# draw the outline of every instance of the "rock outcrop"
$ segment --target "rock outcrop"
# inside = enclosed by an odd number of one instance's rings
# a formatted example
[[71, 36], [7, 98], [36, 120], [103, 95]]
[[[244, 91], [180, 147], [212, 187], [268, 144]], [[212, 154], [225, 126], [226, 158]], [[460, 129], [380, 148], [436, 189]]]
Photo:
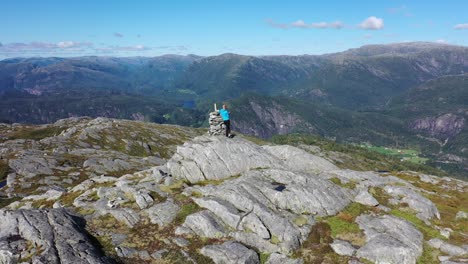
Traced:
[[466, 121], [464, 117], [449, 113], [436, 117], [428, 117], [420, 119], [414, 120], [410, 125], [410, 129], [427, 133], [429, 135], [441, 139], [445, 139], [453, 137], [457, 135], [464, 127]]
[[111, 263], [107, 259], [92, 241], [84, 229], [84, 220], [70, 214], [65, 209], [51, 209], [49, 210], [32, 210], [0, 211], [0, 259], [1, 263], [15, 263], [23, 261], [32, 261], [32, 263]]
[[361, 215], [356, 220], [360, 227], [366, 233], [366, 244], [357, 251], [357, 256], [365, 258], [378, 263], [416, 263], [417, 258], [422, 254], [423, 248], [423, 236], [421, 232], [416, 229], [413, 225], [402, 219], [386, 215], [381, 217], [368, 215]]
[[[462, 197], [468, 188], [468, 183], [457, 180], [407, 172], [400, 178], [395, 174], [357, 171], [339, 168], [327, 159], [292, 146], [258, 145], [240, 136], [233, 138], [203, 135], [196, 137], [173, 150], [174, 154], [161, 164], [117, 177], [113, 175], [86, 175], [87, 168], [66, 173], [88, 178], [68, 185], [44, 187], [0, 210], [0, 258], [3, 262], [22, 260], [28, 256], [34, 261], [56, 263], [102, 263], [108, 261], [96, 247], [97, 243], [88, 234], [97, 237], [103, 244], [105, 252], [125, 263], [156, 262], [195, 263], [248, 263], [301, 264], [310, 261], [306, 254], [326, 255], [328, 261], [356, 263], [370, 261], [377, 263], [414, 264], [423, 254], [423, 245], [429, 245], [440, 250], [447, 258], [464, 256], [467, 247], [450, 241], [461, 236], [458, 223], [466, 219], [463, 207], [457, 207], [458, 217], [453, 213], [453, 230], [441, 222], [444, 207], [437, 207], [431, 199], [438, 194], [431, 188], [446, 188], [451, 195], [444, 196], [446, 200]], [[422, 237], [429, 231], [431, 236], [444, 235], [447, 241]], [[29, 177], [25, 170], [18, 173], [19, 180]], [[42, 179], [49, 176], [30, 175], [32, 179]], [[102, 134], [87, 131], [95, 137], [104, 138]], [[83, 218], [75, 217], [69, 209], [81, 214]], [[47, 154], [37, 165], [50, 158]], [[52, 170], [63, 165], [58, 161]], [[434, 186], [427, 190], [417, 186]], [[450, 200], [451, 205], [457, 205], [456, 200]], [[62, 133], [75, 133], [70, 129]]]

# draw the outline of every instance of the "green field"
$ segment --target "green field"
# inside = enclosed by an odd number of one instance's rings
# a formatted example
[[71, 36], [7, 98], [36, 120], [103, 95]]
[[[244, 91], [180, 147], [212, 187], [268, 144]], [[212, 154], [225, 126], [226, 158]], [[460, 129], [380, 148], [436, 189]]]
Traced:
[[363, 144], [359, 146], [365, 148], [367, 148], [366, 149], [377, 152], [382, 154], [394, 156], [398, 158], [402, 161], [407, 161], [419, 164], [425, 164], [428, 159], [426, 158], [420, 157], [420, 152], [416, 150], [408, 149], [401, 149], [385, 147], [375, 146]]

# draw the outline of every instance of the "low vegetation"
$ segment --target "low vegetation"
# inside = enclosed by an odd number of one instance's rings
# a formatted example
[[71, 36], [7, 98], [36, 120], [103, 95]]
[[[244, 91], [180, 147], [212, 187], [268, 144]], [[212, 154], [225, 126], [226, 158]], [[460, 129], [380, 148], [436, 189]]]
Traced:
[[430, 159], [426, 158], [420, 157], [421, 153], [419, 151], [410, 149], [403, 149], [384, 147], [368, 145], [369, 144], [363, 144], [358, 146], [376, 152], [386, 155], [393, 156], [400, 159], [402, 161], [406, 161], [418, 164], [424, 164]]
[[8, 163], [6, 160], [0, 160], [0, 183], [5, 180], [10, 170], [10, 166], [9, 168]]
[[67, 128], [63, 127], [49, 126], [41, 128], [31, 127], [26, 127], [26, 126], [13, 131], [13, 132], [8, 135], [8, 140], [23, 139], [40, 140], [45, 138], [54, 136], [58, 135]]
[[299, 249], [298, 249], [293, 253], [293, 257], [298, 258], [302, 258], [304, 261], [304, 263], [316, 264], [327, 263], [347, 263], [350, 258], [345, 256], [340, 256], [334, 252], [330, 245], [333, 241], [332, 234], [332, 230], [329, 224], [325, 222], [317, 222], [313, 227], [307, 238], [304, 242]]

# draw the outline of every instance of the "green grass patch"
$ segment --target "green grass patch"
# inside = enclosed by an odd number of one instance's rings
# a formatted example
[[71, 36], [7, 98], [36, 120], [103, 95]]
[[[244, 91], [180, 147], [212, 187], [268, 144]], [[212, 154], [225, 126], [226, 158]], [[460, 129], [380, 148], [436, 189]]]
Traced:
[[356, 183], [352, 181], [348, 181], [347, 183], [343, 183], [340, 178], [335, 177], [333, 178], [331, 178], [330, 181], [331, 181], [337, 185], [341, 186], [342, 187], [350, 189], [354, 189], [356, 187]]
[[272, 234], [270, 241], [271, 243], [276, 245], [280, 243], [281, 242], [277, 236], [273, 235]]
[[59, 201], [61, 201], [62, 205], [66, 207], [70, 207], [72, 206], [75, 199], [79, 196], [85, 192], [83, 191], [79, 191], [75, 192], [68, 192], [64, 194], [60, 197]]
[[204, 186], [211, 185], [219, 185], [226, 181], [227, 180], [235, 179], [240, 177], [240, 174], [237, 174], [223, 179], [215, 180], [207, 180], [201, 181], [196, 183], [196, 185]]
[[9, 140], [22, 139], [40, 140], [45, 138], [54, 136], [58, 135], [63, 131], [67, 129], [66, 127], [65, 127], [46, 126], [48, 127], [40, 128], [36, 128], [24, 127], [14, 132], [8, 138]]
[[31, 206], [34, 208], [42, 209], [43, 208], [52, 208], [54, 203], [55, 203], [55, 200], [39, 199], [41, 200], [36, 200], [32, 202]]
[[201, 208], [196, 204], [193, 201], [182, 205], [174, 220], [174, 224], [179, 225], [184, 223], [187, 216], [197, 212], [201, 210]]
[[379, 187], [370, 187], [369, 190], [369, 192], [379, 203], [380, 204], [384, 206], [389, 206], [389, 204], [388, 202], [390, 198], [392, 198], [383, 188]]
[[340, 234], [355, 233], [359, 233], [360, 231], [359, 226], [355, 223], [351, 223], [348, 221], [344, 220], [337, 216], [336, 216], [329, 218], [325, 221], [330, 225], [331, 229], [331, 234], [333, 238], [335, 238]]
[[416, 263], [419, 264], [439, 264], [440, 262], [438, 258], [438, 257], [441, 253], [439, 250], [434, 248], [430, 246], [426, 243], [424, 243], [423, 248], [423, 252], [422, 254], [418, 259]]
[[0, 160], [0, 181], [1, 181], [5, 180], [10, 170], [10, 168], [7, 161], [5, 160]]
[[349, 241], [354, 245], [358, 245], [360, 246], [364, 244], [365, 237], [362, 231], [359, 227], [355, 222], [356, 217], [372, 209], [372, 208], [363, 205], [358, 203], [352, 203], [343, 210], [336, 215], [322, 219], [330, 228], [330, 232], [331, 237], [335, 239], [337, 238]]
[[[396, 176], [412, 183], [412, 185], [432, 193], [423, 193], [423, 195], [435, 204], [440, 214], [441, 219], [433, 219], [431, 223], [440, 227], [454, 230], [450, 237], [450, 243], [460, 246], [467, 243], [466, 236], [462, 235], [468, 230], [468, 221], [464, 220], [455, 220], [456, 214], [460, 211], [468, 211], [468, 192], [464, 192], [455, 190], [450, 190], [451, 188], [455, 189], [457, 184], [455, 181], [449, 182], [445, 182], [442, 184], [434, 184], [421, 181], [418, 177], [403, 173], [398, 173]], [[442, 185], [448, 185], [448, 188]]]
[[419, 156], [420, 152], [416, 150], [408, 149], [400, 149], [385, 147], [376, 146], [368, 145], [360, 145], [360, 147], [368, 149], [368, 150], [376, 152], [381, 154], [393, 156], [401, 160], [402, 161], [406, 161], [418, 164], [424, 164], [430, 159], [424, 158]]
[[259, 255], [260, 264], [265, 264], [268, 260], [271, 254], [272, 253], [267, 253], [261, 252]]
[[171, 194], [175, 193], [180, 192], [180, 191], [183, 186], [185, 182], [184, 180], [178, 180], [169, 185], [160, 185], [159, 187], [161, 191]]
[[81, 208], [83, 207], [79, 208], [78, 207], [77, 211], [79, 214], [84, 215], [90, 215], [94, 213], [95, 211], [95, 209], [93, 208]]
[[154, 191], [152, 191], [148, 194], [154, 199], [156, 203], [161, 203], [166, 201], [167, 199], [167, 197], [164, 197], [160, 195], [160, 194]]
[[316, 264], [327, 263], [348, 263], [349, 257], [337, 255], [330, 246], [329, 244], [333, 242], [333, 239], [331, 235], [331, 228], [328, 223], [322, 222], [317, 222], [312, 228], [306, 240], [302, 244], [300, 248], [293, 252], [292, 257], [295, 258], [302, 258], [304, 261], [304, 263]]
[[0, 198], [0, 209], [14, 202], [21, 200], [23, 198], [18, 197], [14, 197], [12, 198]]
[[294, 224], [298, 226], [302, 226], [308, 223], [308, 221], [307, 217], [301, 215], [297, 217], [293, 220]]

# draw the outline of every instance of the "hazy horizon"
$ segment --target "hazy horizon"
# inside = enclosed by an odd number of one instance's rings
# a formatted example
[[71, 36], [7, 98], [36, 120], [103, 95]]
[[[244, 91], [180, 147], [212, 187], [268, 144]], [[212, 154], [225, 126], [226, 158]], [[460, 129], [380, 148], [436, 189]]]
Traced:
[[464, 11], [468, 9], [468, 1], [455, 0], [448, 3], [419, 1], [390, 3], [377, 1], [360, 4], [354, 2], [334, 0], [319, 3], [302, 0], [291, 3], [261, 0], [253, 2], [244, 0], [233, 2], [209, 0], [193, 2], [181, 1], [140, 1], [136, 3], [125, 1], [91, 1], [67, 2], [55, 0], [2, 2], [3, 20], [6, 26], [0, 28], [0, 59], [16, 57], [72, 57], [105, 55], [115, 57], [153, 57], [165, 54], [210, 56], [226, 53], [242, 54], [255, 56], [270, 55], [318, 55], [337, 52], [370, 44], [382, 44], [421, 41], [468, 46], [468, 21]]
[[468, 48], [468, 46], [462, 45], [449, 44], [433, 42], [418, 41], [414, 42], [400, 42], [396, 43], [376, 44], [367, 44], [362, 46], [356, 47], [352, 47], [347, 49], [334, 52], [318, 54], [262, 54], [258, 55], [248, 54], [244, 54], [229, 52], [227, 52], [205, 56], [197, 54], [178, 54], [170, 53], [152, 56], [147, 56], [137, 55], [133, 56], [105, 55], [89, 55], [67, 56], [25, 56], [21, 57], [21, 56], [5, 58], [0, 57], [0, 61], [5, 60], [11, 59], [15, 59], [54, 58], [77, 58], [90, 57], [113, 58], [149, 58], [169, 56], [179, 56], [184, 57], [188, 56], [209, 57], [219, 56], [227, 54], [233, 54], [241, 56], [261, 57], [276, 56], [320, 56], [325, 55], [345, 52], [350, 50], [357, 49], [367, 46], [373, 46], [380, 45], [378, 46], [391, 45], [406, 44], [425, 43], [444, 46], [463, 47]]

